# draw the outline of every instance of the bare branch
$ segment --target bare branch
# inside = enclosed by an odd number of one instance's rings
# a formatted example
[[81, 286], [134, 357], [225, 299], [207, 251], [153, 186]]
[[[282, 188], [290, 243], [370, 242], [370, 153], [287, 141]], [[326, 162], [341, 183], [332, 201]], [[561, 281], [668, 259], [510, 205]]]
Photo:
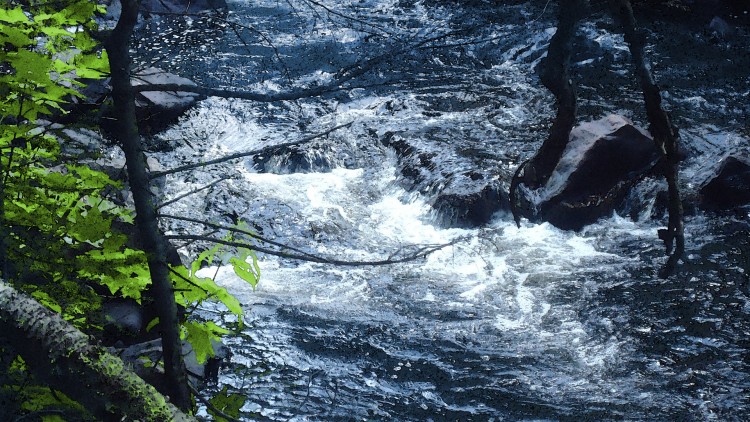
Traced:
[[660, 90], [654, 79], [645, 55], [645, 49], [642, 34], [637, 31], [632, 8], [629, 0], [611, 0], [612, 5], [615, 16], [622, 26], [624, 37], [629, 46], [632, 61], [636, 71], [642, 91], [648, 119], [650, 124], [649, 129], [658, 148], [662, 153], [664, 162], [663, 173], [668, 185], [668, 225], [666, 229], [659, 230], [659, 238], [664, 241], [666, 253], [669, 257], [665, 265], [660, 272], [660, 277], [666, 278], [675, 272], [676, 266], [683, 255], [685, 247], [684, 228], [684, 212], [679, 187], [679, 133], [661, 104], [662, 100]]
[[163, 202], [157, 206], [157, 210], [172, 204], [181, 200], [189, 196], [210, 188], [218, 184], [219, 183], [229, 179], [229, 177], [222, 177], [206, 185], [177, 196], [169, 200]]
[[233, 98], [249, 100], [261, 102], [274, 102], [295, 100], [323, 95], [340, 91], [348, 88], [339, 86], [342, 81], [337, 81], [337, 83], [329, 85], [322, 85], [317, 87], [283, 92], [266, 94], [257, 92], [232, 90], [213, 88], [208, 88], [195, 85], [185, 84], [146, 84], [134, 86], [133, 89], [136, 92], [153, 91], [184, 92], [194, 93], [206, 96], [212, 96], [226, 98]]
[[[347, 82], [371, 70], [387, 60], [410, 53], [416, 49], [421, 49], [435, 42], [448, 38], [466, 34], [477, 27], [446, 32], [435, 36], [424, 39], [404, 47], [394, 50], [390, 50], [380, 55], [353, 64], [339, 71], [335, 80], [331, 83], [310, 88], [302, 88], [274, 93], [265, 93], [204, 87], [191, 84], [145, 84], [133, 86], [134, 92], [160, 91], [175, 92], [187, 92], [207, 96], [242, 99], [260, 102], [269, 102], [292, 101], [306, 98], [315, 97], [355, 88], [355, 86], [342, 86]], [[441, 46], [432, 46], [429, 48], [437, 48]]]
[[265, 243], [285, 249], [316, 259], [316, 256], [301, 249], [268, 239], [253, 232], [236, 227], [230, 226], [187, 217], [164, 214], [160, 214], [160, 218], [165, 218], [189, 222], [200, 224], [218, 230], [224, 230], [235, 233], [246, 235]]
[[314, 5], [323, 9], [330, 15], [336, 16], [349, 21], [355, 22], [365, 27], [370, 27], [389, 35], [390, 35], [386, 28], [380, 25], [375, 24], [356, 17], [347, 15], [343, 13], [333, 10], [325, 5], [317, 1], [313, 0], [302, 0], [305, 2]]
[[296, 141], [269, 146], [255, 150], [235, 153], [215, 159], [197, 163], [193, 163], [167, 170], [151, 173], [151, 179], [153, 179], [167, 175], [203, 167], [250, 156], [270, 152], [278, 148], [282, 148], [304, 144], [325, 136], [337, 130], [350, 126], [354, 123], [353, 121], [340, 125], [336, 126], [323, 132]]
[[456, 244], [466, 239], [465, 237], [459, 237], [447, 243], [434, 245], [414, 245], [419, 248], [414, 252], [401, 258], [391, 258], [382, 260], [364, 261], [343, 260], [334, 258], [330, 258], [309, 254], [290, 253], [279, 251], [257, 246], [247, 242], [235, 241], [212, 237], [196, 235], [170, 235], [165, 238], [172, 240], [180, 240], [203, 241], [235, 247], [252, 249], [257, 252], [279, 257], [317, 263], [341, 266], [381, 266], [409, 262], [425, 257], [437, 251]]

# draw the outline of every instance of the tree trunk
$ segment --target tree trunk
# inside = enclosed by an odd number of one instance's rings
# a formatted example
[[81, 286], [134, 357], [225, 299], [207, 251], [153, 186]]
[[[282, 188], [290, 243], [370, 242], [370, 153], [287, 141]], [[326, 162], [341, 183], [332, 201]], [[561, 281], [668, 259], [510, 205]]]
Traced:
[[560, 2], [557, 29], [550, 42], [546, 58], [543, 63], [542, 83], [549, 89], [556, 98], [558, 108], [557, 113], [548, 137], [535, 155], [524, 168], [524, 183], [531, 188], [535, 188], [545, 184], [559, 161], [568, 142], [570, 133], [575, 123], [577, 107], [575, 90], [569, 71], [573, 40], [579, 21], [587, 12], [588, 0], [564, 0]]
[[192, 417], [187, 416], [170, 403], [151, 386], [127, 369], [119, 358], [110, 354], [103, 347], [91, 345], [88, 337], [64, 320], [57, 314], [44, 307], [28, 296], [17, 291], [4, 281], [0, 280], [0, 332], [6, 342], [12, 346], [24, 359], [38, 380], [46, 383], [82, 404], [99, 420], [119, 420], [126, 416], [128, 420], [159, 421], [194, 421]]
[[139, 0], [121, 0], [122, 10], [120, 19], [105, 45], [109, 55], [114, 113], [117, 118], [116, 138], [125, 154], [129, 184], [134, 200], [136, 215], [136, 224], [142, 239], [148, 262], [152, 282], [148, 294], [155, 305], [159, 316], [165, 371], [168, 393], [172, 402], [183, 410], [189, 409], [192, 404], [184, 362], [181, 352], [178, 313], [166, 258], [167, 244], [158, 227], [155, 203], [149, 184], [149, 177], [138, 131], [135, 109], [134, 93], [131, 86], [129, 44], [138, 15]]
[[648, 119], [650, 124], [649, 130], [663, 156], [664, 166], [664, 175], [668, 184], [669, 203], [668, 208], [669, 213], [668, 226], [666, 230], [660, 230], [660, 237], [665, 243], [667, 254], [671, 254], [660, 275], [665, 278], [674, 272], [677, 263], [684, 253], [684, 236], [683, 209], [678, 186], [678, 169], [679, 165], [678, 142], [678, 134], [668, 115], [661, 106], [661, 99], [660, 90], [655, 82], [644, 54], [644, 48], [643, 35], [637, 32], [632, 8], [629, 0], [612, 0], [614, 14], [619, 21], [623, 29], [625, 39], [629, 46], [632, 58], [643, 94]]

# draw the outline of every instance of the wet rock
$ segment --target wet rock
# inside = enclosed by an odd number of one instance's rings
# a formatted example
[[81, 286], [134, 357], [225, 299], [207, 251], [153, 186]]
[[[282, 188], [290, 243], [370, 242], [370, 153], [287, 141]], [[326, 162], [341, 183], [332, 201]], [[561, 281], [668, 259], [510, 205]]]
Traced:
[[[183, 113], [205, 97], [196, 93], [168, 91], [141, 91], [136, 96], [136, 110], [140, 130], [145, 133], [154, 133], [165, 129], [176, 121]], [[132, 82], [133, 86], [160, 84], [167, 84], [196, 85], [193, 81], [152, 67], [143, 70], [133, 75]]]
[[583, 123], [571, 132], [570, 141], [559, 163], [545, 186], [539, 190], [536, 206], [538, 213], [530, 218], [549, 222], [562, 229], [578, 230], [604, 216], [609, 216], [622, 201], [632, 186], [651, 171], [659, 160], [660, 155], [651, 137], [643, 130], [633, 125], [626, 117], [611, 115], [596, 121]]
[[187, 14], [210, 13], [216, 13], [225, 12], [228, 7], [225, 0], [144, 0], [141, 4], [141, 9], [143, 13], [150, 14], [168, 13], [173, 14]]
[[254, 155], [253, 160], [254, 168], [260, 172], [264, 172], [280, 174], [322, 172], [329, 172], [338, 165], [329, 146], [314, 144], [308, 145], [282, 146], [271, 148], [263, 153]]
[[412, 182], [412, 187], [420, 185], [424, 183], [435, 169], [435, 164], [432, 159], [436, 156], [433, 152], [421, 151], [416, 148], [399, 134], [392, 132], [386, 132], [381, 139], [381, 142], [384, 146], [392, 148], [396, 153], [399, 161], [400, 172], [406, 179]]
[[440, 223], [444, 226], [470, 228], [479, 227], [489, 222], [496, 212], [509, 209], [508, 195], [497, 181], [492, 181], [479, 190], [473, 189], [465, 192], [453, 193], [447, 192], [439, 194], [432, 205], [438, 214]]
[[700, 190], [700, 207], [707, 210], [725, 210], [734, 208], [745, 205], [750, 204], [750, 157], [730, 156], [723, 160], [718, 168], [717, 173], [706, 182]]
[[[153, 363], [163, 361], [162, 354], [161, 338], [150, 341], [134, 344], [129, 347], [114, 351], [124, 362], [130, 366], [137, 375], [164, 394], [166, 385], [163, 371], [160, 366]], [[228, 361], [232, 354], [229, 348], [219, 341], [211, 340], [215, 356], [209, 357], [204, 364], [198, 363], [191, 345], [187, 342], [183, 342], [182, 350], [190, 381], [194, 386], [201, 382], [217, 382], [218, 372]]]
[[104, 318], [104, 342], [108, 343], [116, 341], [127, 344], [140, 337], [146, 324], [144, 311], [141, 305], [132, 300], [116, 300], [103, 303], [102, 307], [102, 311]]

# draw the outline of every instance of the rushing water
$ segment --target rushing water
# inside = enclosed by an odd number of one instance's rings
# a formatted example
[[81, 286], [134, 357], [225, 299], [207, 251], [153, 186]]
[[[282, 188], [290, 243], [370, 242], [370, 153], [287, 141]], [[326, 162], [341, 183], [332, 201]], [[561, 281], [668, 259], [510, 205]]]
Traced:
[[[698, 213], [687, 218], [687, 254], [679, 275], [663, 280], [654, 275], [665, 259], [657, 234], [659, 211], [647, 197], [660, 182], [646, 180], [637, 190], [639, 221], [615, 215], [577, 233], [526, 222], [519, 228], [502, 212], [481, 229], [446, 228], [430, 205], [450, 172], [475, 171], [506, 184], [519, 159], [530, 155], [545, 136], [553, 102], [533, 73], [553, 31], [553, 18], [539, 3], [494, 8], [371, 0], [341, 10], [368, 19], [370, 27], [295, 2], [230, 1], [234, 19], [263, 30], [263, 35], [190, 19], [177, 47], [165, 47], [144, 36], [154, 55], [140, 58], [144, 64], [162, 56], [161, 64], [209, 84], [275, 90], [285, 73], [306, 83], [324, 82], [338, 67], [416, 39], [430, 38], [463, 25], [474, 29], [448, 43], [480, 39], [484, 42], [454, 48], [414, 49], [364, 77], [362, 85], [386, 84], [293, 103], [261, 104], [210, 98], [156, 140], [175, 149], [156, 154], [165, 166], [297, 139], [344, 123], [355, 122], [305, 148], [307, 161], [302, 172], [285, 155], [274, 158], [260, 170], [248, 160], [168, 179], [166, 196], [175, 196], [224, 177], [228, 179], [168, 208], [168, 212], [221, 220], [236, 213], [266, 237], [321, 255], [352, 260], [374, 260], [413, 250], [413, 245], [456, 243], [417, 261], [389, 266], [336, 267], [261, 256], [262, 279], [256, 291], [236, 278], [228, 267], [206, 269], [243, 302], [247, 313], [245, 330], [226, 341], [234, 355], [219, 381], [248, 397], [242, 417], [263, 420], [744, 420], [750, 410], [749, 325], [750, 217], [746, 212], [717, 216]], [[688, 60], [679, 42], [660, 39], [668, 46], [652, 52], [668, 86], [666, 104], [680, 111], [689, 158], [682, 167], [688, 195], [723, 155], [747, 149], [747, 133], [740, 120], [747, 115], [747, 75], [722, 68], [721, 86], [698, 84], [682, 64]], [[577, 57], [585, 117], [618, 111], [642, 120], [637, 92], [632, 92], [624, 44], [603, 18], [583, 26], [590, 54]], [[379, 141], [388, 132], [397, 132], [431, 155], [433, 166], [419, 179], [405, 175], [399, 157]], [[708, 44], [694, 35], [692, 39], [715, 57], [732, 52], [729, 46]], [[161, 34], [172, 22], [152, 21], [144, 32]], [[204, 309], [205, 318], [229, 319], [218, 310]], [[171, 224], [169, 230], [203, 231], [202, 227]], [[366, 32], [377, 41], [363, 41]]]

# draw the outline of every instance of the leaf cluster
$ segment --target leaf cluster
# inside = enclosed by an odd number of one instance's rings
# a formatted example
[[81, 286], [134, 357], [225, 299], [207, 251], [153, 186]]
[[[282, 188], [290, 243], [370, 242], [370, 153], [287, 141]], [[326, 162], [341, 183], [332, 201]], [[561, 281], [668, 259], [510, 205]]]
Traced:
[[51, 3], [30, 2], [27, 7], [13, 6], [14, 1], [0, 7], [0, 119], [14, 118], [17, 122], [34, 122], [39, 116], [51, 114], [53, 110], [63, 111], [63, 105], [75, 97], [83, 97], [78, 88], [85, 86], [81, 79], [96, 79], [108, 74], [108, 62], [105, 51], [101, 49], [90, 33], [97, 27], [91, 16], [105, 10], [95, 2], [76, 0]]

